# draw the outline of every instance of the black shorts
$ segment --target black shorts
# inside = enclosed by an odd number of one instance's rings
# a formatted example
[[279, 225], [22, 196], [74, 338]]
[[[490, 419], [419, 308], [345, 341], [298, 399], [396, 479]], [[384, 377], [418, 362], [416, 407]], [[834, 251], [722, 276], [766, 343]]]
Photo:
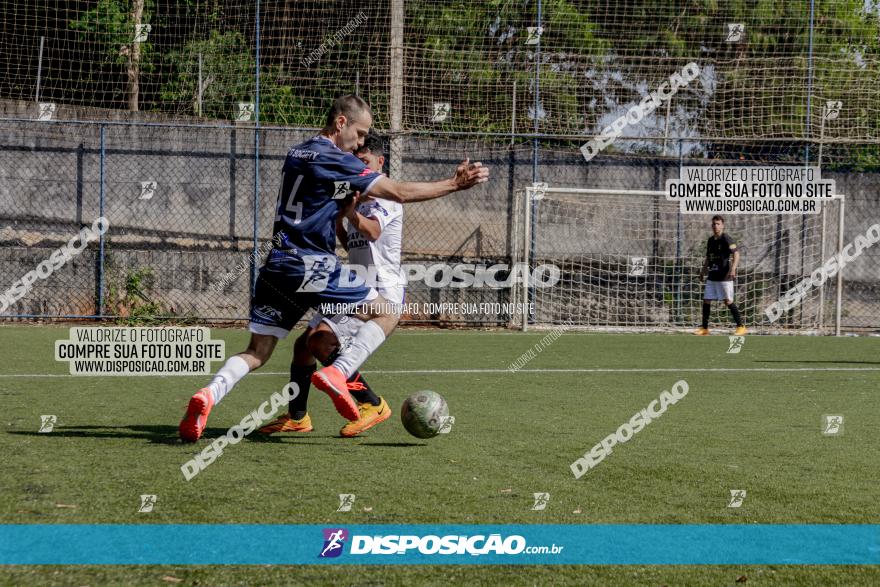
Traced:
[[342, 279], [342, 265], [336, 255], [297, 255], [284, 251], [273, 250], [266, 263], [260, 270], [257, 278], [254, 296], [251, 302], [249, 330], [254, 333], [271, 335], [283, 340], [309, 309], [316, 308], [323, 304], [349, 304], [353, 306], [374, 299], [378, 294], [374, 288], [369, 287], [354, 273], [347, 271]]

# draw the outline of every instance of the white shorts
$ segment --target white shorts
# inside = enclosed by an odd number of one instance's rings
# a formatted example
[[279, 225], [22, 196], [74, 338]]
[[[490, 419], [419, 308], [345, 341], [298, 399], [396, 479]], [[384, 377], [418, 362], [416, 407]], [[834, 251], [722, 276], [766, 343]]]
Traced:
[[707, 280], [705, 288], [704, 300], [728, 300], [733, 301], [734, 287], [734, 281], [717, 281]]
[[365, 322], [355, 317], [344, 315], [336, 315], [327, 317], [320, 313], [316, 313], [308, 323], [309, 328], [315, 328], [322, 322], [328, 325], [336, 337], [338, 341], [340, 349], [347, 349], [359, 329]]
[[[335, 315], [328, 317], [321, 313], [316, 311], [308, 323], [309, 328], [316, 328], [322, 321], [328, 325], [337, 337], [341, 348], [346, 348], [361, 326], [365, 323], [358, 318], [346, 315]], [[402, 286], [395, 288], [379, 288], [379, 292], [390, 304], [402, 304], [404, 297], [404, 290]]]

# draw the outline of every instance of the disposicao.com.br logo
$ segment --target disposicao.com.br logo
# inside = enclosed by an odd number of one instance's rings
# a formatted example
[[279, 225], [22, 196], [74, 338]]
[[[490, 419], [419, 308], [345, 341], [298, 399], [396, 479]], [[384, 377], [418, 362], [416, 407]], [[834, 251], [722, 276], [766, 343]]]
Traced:
[[342, 554], [346, 540], [350, 537], [350, 546], [347, 552], [351, 555], [465, 555], [478, 556], [485, 555], [560, 554], [564, 547], [555, 545], [529, 546], [522, 535], [513, 535], [503, 536], [497, 533], [468, 535], [371, 535], [349, 535], [348, 531], [342, 528], [324, 528], [323, 533], [324, 538], [320, 558], [336, 557]]
[[335, 558], [342, 554], [344, 544], [348, 536], [348, 530], [341, 528], [323, 528], [324, 542], [318, 558]]

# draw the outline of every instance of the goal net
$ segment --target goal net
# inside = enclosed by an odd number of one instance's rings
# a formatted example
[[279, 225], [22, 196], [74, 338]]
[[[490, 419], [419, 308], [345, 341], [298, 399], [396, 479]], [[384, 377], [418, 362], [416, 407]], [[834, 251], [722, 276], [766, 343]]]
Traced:
[[[543, 265], [557, 266], [559, 279], [553, 286], [532, 282], [520, 294], [532, 304], [533, 312], [522, 316], [522, 328], [562, 325], [616, 329], [690, 329], [699, 326], [704, 285], [699, 276], [711, 230], [710, 215], [680, 214], [677, 202], [666, 201], [663, 191], [583, 189], [536, 186], [525, 189], [519, 248], [520, 258], [534, 268]], [[736, 238], [741, 254], [735, 285], [735, 299], [748, 327], [777, 330], [816, 331], [833, 326], [835, 282], [831, 279], [820, 289], [812, 289], [802, 303], [771, 324], [764, 312], [770, 305], [838, 250], [840, 200], [834, 200], [818, 215], [726, 215], [725, 232]], [[712, 305], [711, 325], [733, 327], [729, 311], [720, 302]]]

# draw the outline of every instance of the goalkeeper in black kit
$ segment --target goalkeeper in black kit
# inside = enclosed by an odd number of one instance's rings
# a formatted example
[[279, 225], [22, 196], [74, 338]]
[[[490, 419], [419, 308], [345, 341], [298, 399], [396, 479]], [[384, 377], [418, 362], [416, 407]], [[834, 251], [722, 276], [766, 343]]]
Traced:
[[743, 323], [741, 314], [733, 299], [735, 277], [740, 255], [736, 241], [724, 232], [724, 218], [717, 215], [712, 217], [712, 225], [713, 235], [708, 239], [706, 257], [700, 272], [700, 279], [708, 278], [706, 282], [702, 311], [702, 325], [694, 333], [698, 335], [709, 335], [708, 324], [712, 300], [723, 300], [730, 311], [736, 325], [735, 335], [740, 336], [746, 334], [746, 329]]

